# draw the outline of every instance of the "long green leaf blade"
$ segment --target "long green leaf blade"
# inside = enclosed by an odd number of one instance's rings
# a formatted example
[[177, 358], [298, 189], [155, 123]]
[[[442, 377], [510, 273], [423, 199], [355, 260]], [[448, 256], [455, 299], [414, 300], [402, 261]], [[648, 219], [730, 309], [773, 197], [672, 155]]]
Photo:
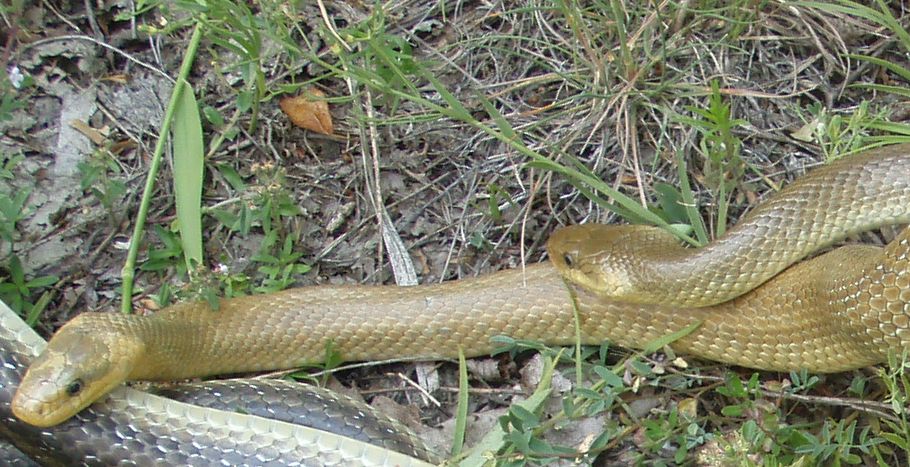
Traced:
[[203, 256], [201, 226], [201, 200], [203, 173], [204, 148], [201, 122], [197, 103], [192, 89], [186, 81], [181, 80], [180, 85], [184, 87], [176, 108], [172, 133], [174, 148], [174, 179], [176, 211], [181, 241], [188, 270], [192, 271], [195, 266], [202, 264]]

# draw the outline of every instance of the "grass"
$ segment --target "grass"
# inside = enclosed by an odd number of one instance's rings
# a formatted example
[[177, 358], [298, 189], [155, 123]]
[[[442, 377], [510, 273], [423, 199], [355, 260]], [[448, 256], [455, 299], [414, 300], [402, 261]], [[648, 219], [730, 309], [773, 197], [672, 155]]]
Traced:
[[[412, 2], [408, 8], [389, 4], [356, 10], [266, 1], [252, 7], [225, 0], [145, 4], [137, 15], [146, 34], [166, 39], [185, 60], [175, 73], [178, 90], [169, 104], [161, 133], [173, 122], [174, 165], [163, 168], [173, 182], [163, 183], [155, 172], [164, 159], [166, 138], [157, 139], [123, 271], [124, 309], [161, 282], [154, 294], [162, 305], [175, 297], [206, 297], [275, 291], [299, 282], [310, 269], [305, 258], [330, 259], [331, 249], [348, 242], [377, 250], [372, 268], [380, 272], [402, 237], [417, 251], [448, 235], [441, 248], [442, 266], [431, 253], [428, 263], [441, 270], [468, 257], [483, 269], [508, 257], [539, 258], [546, 233], [561, 224], [619, 220], [663, 226], [694, 246], [718, 236], [765, 191], [778, 188], [806, 158], [791, 156], [795, 148], [818, 148], [824, 159], [907, 138], [910, 128], [887, 119], [892, 111], [880, 94], [907, 97], [908, 65], [897, 50], [910, 51], [910, 40], [888, 3], [740, 1], [726, 2], [650, 2], [541, 0], [506, 4], [500, 9], [449, 3]], [[467, 465], [483, 463], [482, 451], [496, 451], [499, 465], [542, 464], [556, 460], [672, 464], [804, 465], [895, 464], [908, 459], [906, 359], [896, 358], [876, 375], [864, 370], [833, 376], [745, 372], [676, 357], [663, 341], [647, 352], [630, 353], [608, 346], [577, 348], [573, 354], [507, 338], [503, 343], [521, 363], [530, 349], [541, 352], [570, 383], [557, 408], [542, 413], [548, 378], [527, 403], [512, 404], [480, 451], [454, 451]], [[18, 222], [28, 214], [28, 194], [0, 191], [0, 237], [9, 245], [0, 274], [0, 293], [19, 297], [23, 314], [35, 309], [57, 277], [29, 278], [13, 252]], [[325, 90], [340, 122], [340, 143], [283, 127], [274, 99], [315, 85]], [[341, 221], [346, 232], [317, 254], [313, 252], [304, 199], [312, 194], [330, 202], [353, 200], [359, 217]], [[107, 210], [116, 213], [126, 177], [103, 154], [83, 169], [84, 188]], [[339, 147], [336, 171], [357, 167], [341, 176], [310, 174], [305, 166], [333, 164], [316, 148]], [[569, 443], [553, 434], [570, 431], [583, 420], [597, 420], [601, 428]], [[232, 242], [250, 242], [249, 268], [232, 269]], [[4, 155], [0, 178], [15, 171], [19, 157]], [[839, 22], [853, 24], [861, 39], [842, 39]], [[175, 214], [152, 219], [150, 236], [145, 225], [153, 210], [169, 212], [176, 205]], [[459, 420], [465, 420], [467, 391], [459, 388]], [[0, 108], [14, 110], [16, 100], [5, 92]], [[315, 180], [303, 195], [295, 185], [302, 180]]]
[[[34, 274], [23, 268], [22, 261], [15, 247], [22, 240], [18, 224], [28, 218], [32, 210], [29, 201], [31, 190], [27, 188], [15, 189], [9, 184], [17, 177], [18, 167], [25, 159], [24, 155], [0, 152], [0, 298], [12, 309], [23, 316], [29, 325], [35, 325], [54, 296], [54, 291], [50, 288], [60, 280], [54, 274]], [[0, 70], [0, 123], [11, 121], [15, 111], [27, 108], [27, 100], [34, 82], [30, 77], [22, 76], [17, 68]]]

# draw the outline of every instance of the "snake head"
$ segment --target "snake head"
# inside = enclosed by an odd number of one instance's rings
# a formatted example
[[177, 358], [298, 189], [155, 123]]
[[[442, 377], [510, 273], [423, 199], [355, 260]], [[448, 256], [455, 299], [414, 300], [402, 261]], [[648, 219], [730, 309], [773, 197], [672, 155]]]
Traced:
[[[76, 317], [59, 330], [52, 338], [45, 349], [32, 363], [22, 380], [11, 404], [13, 413], [24, 422], [41, 427], [57, 425], [68, 419], [124, 382], [132, 369], [132, 364], [126, 363], [135, 359], [121, 357], [142, 350], [118, 340], [115, 333], [108, 329], [103, 332], [92, 324], [91, 312]], [[112, 359], [112, 355], [122, 356], [117, 360]]]
[[[650, 293], [647, 285], [649, 254], [678, 248], [679, 243], [672, 235], [655, 227], [640, 225], [618, 225], [584, 224], [565, 227], [558, 230], [549, 238], [547, 246], [551, 261], [567, 283], [604, 297], [635, 303], [639, 302], [638, 297]], [[648, 261], [641, 260], [648, 257]]]
[[610, 251], [619, 251], [615, 246], [620, 240], [622, 226], [609, 226], [597, 224], [585, 224], [565, 227], [553, 233], [547, 243], [548, 255], [556, 268], [569, 285], [579, 287], [596, 294], [608, 296], [625, 294], [631, 286], [630, 280], [625, 268], [614, 267], [610, 264], [622, 259], [612, 256]]

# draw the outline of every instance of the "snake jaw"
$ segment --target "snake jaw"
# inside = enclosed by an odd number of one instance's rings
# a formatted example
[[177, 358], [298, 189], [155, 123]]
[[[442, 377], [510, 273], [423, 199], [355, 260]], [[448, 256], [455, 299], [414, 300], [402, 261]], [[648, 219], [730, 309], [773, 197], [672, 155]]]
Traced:
[[[35, 359], [23, 378], [11, 403], [12, 412], [24, 422], [40, 427], [54, 426], [65, 421], [109, 392], [128, 378], [133, 366], [130, 362], [135, 361], [142, 349], [110, 339], [111, 334], [97, 333], [73, 324], [80, 320], [81, 315], [62, 328], [51, 340], [43, 352]], [[97, 357], [103, 355], [121, 355], [117, 361]]]

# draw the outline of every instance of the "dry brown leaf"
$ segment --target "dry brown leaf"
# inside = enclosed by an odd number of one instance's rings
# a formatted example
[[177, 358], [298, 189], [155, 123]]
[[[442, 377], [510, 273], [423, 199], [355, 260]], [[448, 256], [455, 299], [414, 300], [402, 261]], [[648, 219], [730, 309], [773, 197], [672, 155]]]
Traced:
[[107, 129], [103, 129], [99, 130], [92, 127], [84, 121], [78, 120], [72, 120], [69, 125], [91, 140], [96, 145], [100, 146], [104, 145], [107, 140], [106, 132], [108, 133]]
[[101, 78], [102, 82], [103, 81], [111, 82], [119, 84], [128, 84], [130, 79], [129, 75], [123, 74], [113, 74]]
[[329, 135], [333, 134], [333, 125], [327, 102], [322, 99], [325, 95], [319, 89], [311, 88], [304, 93], [294, 97], [286, 97], [281, 99], [279, 103], [280, 107], [296, 126], [316, 132]]

